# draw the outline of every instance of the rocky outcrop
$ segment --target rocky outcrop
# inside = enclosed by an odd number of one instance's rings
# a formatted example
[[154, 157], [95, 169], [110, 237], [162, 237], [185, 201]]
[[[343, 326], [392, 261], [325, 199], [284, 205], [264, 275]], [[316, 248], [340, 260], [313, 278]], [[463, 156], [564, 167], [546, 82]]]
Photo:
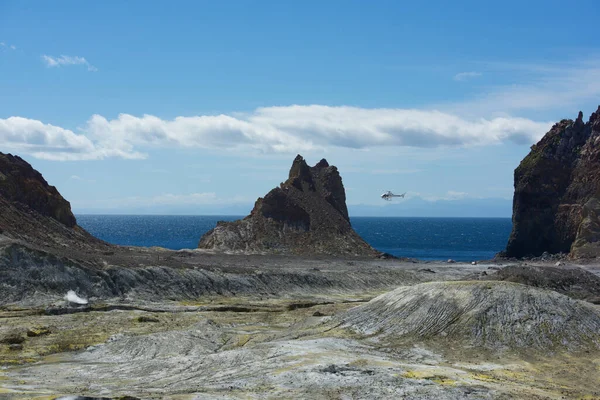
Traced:
[[75, 252], [79, 249], [85, 251], [95, 248], [105, 248], [109, 245], [95, 238], [77, 225], [76, 219], [71, 210], [70, 203], [62, 197], [55, 187], [48, 184], [41, 174], [20, 157], [7, 154], [0, 153], [0, 239], [3, 237], [19, 241], [26, 245], [46, 250], [66, 249]]
[[45, 216], [53, 218], [66, 226], [71, 228], [76, 225], [76, 221], [75, 217], [71, 211], [70, 203], [63, 198], [54, 186], [50, 186], [39, 172], [33, 169], [31, 165], [19, 157], [8, 154], [0, 153], [0, 195], [6, 200], [11, 203], [20, 205]]
[[263, 198], [259, 198], [250, 214], [244, 219], [232, 222], [219, 222], [215, 228], [207, 233], [200, 239], [198, 248], [225, 251], [260, 252], [292, 254], [317, 254], [371, 256], [380, 254], [366, 243], [351, 227], [346, 204], [345, 192], [340, 174], [335, 166], [331, 166], [323, 159], [313, 167], [309, 167], [304, 159], [299, 154], [295, 159], [290, 170], [288, 179], [278, 187], [273, 189]]
[[596, 244], [600, 236], [600, 224], [598, 220], [600, 200], [600, 107], [597, 112], [593, 113], [587, 123], [583, 123], [583, 115], [580, 111], [577, 120], [563, 120], [553, 126], [550, 130], [531, 150], [514, 172], [515, 188], [513, 203], [513, 227], [504, 256], [515, 257], [538, 256], [545, 252], [552, 253], [569, 253], [573, 256], [600, 256], [600, 246]]
[[580, 300], [584, 300], [596, 304], [600, 304], [600, 277], [582, 268], [574, 266], [544, 266], [522, 265], [509, 265], [492, 274], [480, 275], [473, 279], [482, 280], [495, 280], [512, 282], [552, 290], [570, 297]]

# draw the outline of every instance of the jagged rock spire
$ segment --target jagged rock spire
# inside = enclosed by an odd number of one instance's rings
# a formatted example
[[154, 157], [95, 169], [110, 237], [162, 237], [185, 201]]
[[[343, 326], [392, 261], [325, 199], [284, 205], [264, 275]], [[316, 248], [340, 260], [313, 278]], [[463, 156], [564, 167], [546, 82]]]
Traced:
[[216, 228], [204, 235], [199, 242], [199, 247], [222, 250], [269, 251], [305, 254], [317, 253], [355, 255], [374, 255], [379, 254], [358, 236], [351, 227], [346, 202], [345, 192], [341, 177], [336, 167], [331, 165], [324, 159], [311, 168], [301, 155], [297, 155], [292, 163], [287, 180], [262, 198], [259, 198], [249, 216], [239, 221], [219, 223]]

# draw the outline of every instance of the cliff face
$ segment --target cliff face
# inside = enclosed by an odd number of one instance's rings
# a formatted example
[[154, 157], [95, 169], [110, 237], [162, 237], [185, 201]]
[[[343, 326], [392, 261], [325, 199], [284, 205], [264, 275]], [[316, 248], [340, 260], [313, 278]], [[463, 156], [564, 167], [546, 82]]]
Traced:
[[199, 248], [223, 251], [269, 252], [278, 253], [352, 255], [373, 256], [379, 254], [357, 235], [350, 225], [344, 188], [337, 168], [328, 164], [324, 159], [313, 167], [309, 167], [303, 158], [298, 155], [294, 161], [290, 170], [288, 179], [278, 187], [273, 189], [263, 198], [259, 198], [249, 216], [241, 220], [230, 222], [219, 222], [215, 228], [207, 233], [200, 239]]
[[62, 197], [54, 186], [50, 186], [43, 176], [28, 163], [19, 157], [8, 154], [0, 153], [0, 234], [11, 239], [18, 240], [28, 245], [45, 249], [87, 249], [98, 246], [104, 247], [106, 244], [95, 238], [77, 225], [76, 219], [71, 210], [70, 203]]
[[515, 192], [513, 202], [513, 229], [504, 255], [511, 257], [538, 256], [544, 252], [555, 253], [570, 253], [574, 256], [593, 256], [600, 255], [600, 225], [598, 221], [600, 192], [600, 107], [597, 112], [593, 113], [587, 123], [583, 123], [583, 116], [581, 112], [576, 120], [563, 120], [553, 126], [547, 134], [534, 146], [515, 171]]
[[69, 202], [62, 197], [54, 186], [50, 186], [38, 171], [34, 170], [31, 165], [19, 157], [8, 154], [0, 153], [0, 196], [2, 196], [8, 201], [12, 203], [19, 203], [42, 215], [51, 217], [68, 227], [74, 227], [76, 224], [75, 216], [72, 214]]

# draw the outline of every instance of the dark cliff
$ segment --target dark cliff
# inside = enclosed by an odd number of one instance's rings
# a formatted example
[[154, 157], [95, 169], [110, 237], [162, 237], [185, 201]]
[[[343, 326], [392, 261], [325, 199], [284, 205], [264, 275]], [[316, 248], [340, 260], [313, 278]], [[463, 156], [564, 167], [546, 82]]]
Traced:
[[574, 257], [600, 255], [600, 225], [598, 219], [600, 212], [600, 107], [585, 124], [581, 112], [576, 120], [563, 120], [553, 126], [550, 130], [531, 150], [514, 172], [515, 188], [513, 203], [513, 229], [504, 255], [510, 257], [538, 256], [545, 252], [554, 253], [571, 253]]
[[351, 227], [347, 209], [345, 192], [340, 174], [335, 166], [331, 166], [323, 159], [313, 167], [309, 167], [303, 158], [298, 155], [295, 159], [290, 170], [288, 179], [278, 187], [273, 189], [263, 198], [259, 198], [250, 214], [244, 219], [232, 222], [219, 222], [215, 228], [207, 233], [200, 239], [199, 248], [226, 251], [260, 252], [298, 254], [319, 254], [372, 256], [380, 254], [366, 243]]
[[71, 228], [76, 225], [76, 221], [75, 217], [71, 211], [70, 203], [63, 198], [54, 186], [50, 186], [39, 172], [33, 169], [31, 165], [19, 157], [8, 154], [4, 154], [0, 153], [0, 195], [10, 203], [22, 205], [42, 215], [53, 218], [64, 225]]
[[107, 244], [95, 238], [77, 225], [76, 219], [71, 210], [70, 203], [62, 197], [55, 187], [48, 184], [41, 174], [28, 163], [19, 157], [8, 154], [0, 153], [0, 235], [10, 239], [20, 241], [24, 244], [46, 250], [58, 250], [63, 249], [71, 251], [96, 249], [107, 247]]

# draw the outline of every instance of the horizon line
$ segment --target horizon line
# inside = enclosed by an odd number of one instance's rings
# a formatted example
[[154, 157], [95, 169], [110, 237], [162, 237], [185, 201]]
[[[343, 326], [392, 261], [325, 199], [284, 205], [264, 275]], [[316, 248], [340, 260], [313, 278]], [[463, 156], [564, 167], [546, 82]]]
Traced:
[[[248, 215], [236, 214], [137, 214], [115, 213], [76, 213], [72, 213], [76, 216], [130, 216], [143, 217], [150, 216], [173, 217], [177, 216], [180, 217], [228, 217], [243, 218]], [[363, 215], [348, 216], [351, 218], [435, 218], [458, 219], [470, 218], [475, 219], [511, 219], [513, 216], [507, 216], [503, 217], [497, 216], [429, 216], [425, 215], [403, 216], [385, 216]]]

